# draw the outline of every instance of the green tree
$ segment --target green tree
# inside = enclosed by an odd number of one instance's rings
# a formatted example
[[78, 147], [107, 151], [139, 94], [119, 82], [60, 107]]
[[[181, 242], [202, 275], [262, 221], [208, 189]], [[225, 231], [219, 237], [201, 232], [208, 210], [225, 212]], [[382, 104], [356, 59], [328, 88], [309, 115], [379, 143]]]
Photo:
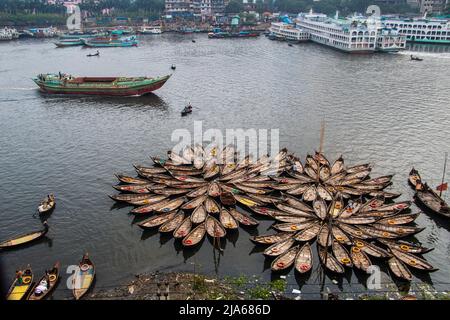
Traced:
[[225, 8], [225, 12], [228, 13], [240, 13], [242, 10], [243, 12], [243, 5], [241, 1], [233, 0], [228, 3], [228, 4]]

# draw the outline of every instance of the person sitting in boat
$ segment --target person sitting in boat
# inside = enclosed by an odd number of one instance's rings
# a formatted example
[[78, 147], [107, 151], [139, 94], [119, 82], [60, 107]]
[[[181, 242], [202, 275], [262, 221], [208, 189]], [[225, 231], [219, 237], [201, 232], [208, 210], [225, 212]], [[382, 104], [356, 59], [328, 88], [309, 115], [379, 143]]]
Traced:
[[35, 294], [39, 296], [46, 292], [48, 289], [48, 282], [49, 284], [48, 277], [48, 273], [47, 275], [39, 284], [36, 288], [35, 290]]
[[16, 276], [18, 284], [22, 284], [23, 282], [22, 275], [23, 277], [23, 272], [20, 270], [16, 270]]

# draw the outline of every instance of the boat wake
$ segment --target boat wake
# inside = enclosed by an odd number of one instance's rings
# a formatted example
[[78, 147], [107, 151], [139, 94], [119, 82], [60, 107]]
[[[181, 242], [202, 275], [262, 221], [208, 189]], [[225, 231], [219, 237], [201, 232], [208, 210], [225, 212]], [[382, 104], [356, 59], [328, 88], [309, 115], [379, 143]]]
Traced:
[[401, 51], [396, 54], [408, 56], [413, 55], [419, 55], [422, 57], [434, 58], [439, 59], [450, 59], [450, 52], [446, 53], [437, 53], [429, 52], [415, 51], [410, 50], [406, 51]]
[[37, 89], [35, 87], [21, 88], [19, 87], [5, 88], [0, 87], [0, 90], [6, 90], [4, 91], [11, 90], [25, 91], [29, 91]]

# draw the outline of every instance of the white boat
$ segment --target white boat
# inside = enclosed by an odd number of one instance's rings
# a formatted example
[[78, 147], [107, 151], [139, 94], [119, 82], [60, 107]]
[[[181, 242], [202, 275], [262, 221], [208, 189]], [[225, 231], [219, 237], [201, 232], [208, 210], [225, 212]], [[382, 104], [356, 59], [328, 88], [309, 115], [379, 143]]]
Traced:
[[161, 34], [162, 32], [161, 26], [143, 26], [139, 28], [138, 32], [141, 34]]
[[418, 19], [403, 19], [383, 17], [381, 18], [382, 24], [386, 27], [396, 29], [399, 34], [406, 37], [406, 41], [411, 42], [438, 44], [450, 44], [450, 20], [440, 19], [427, 19], [426, 17]]
[[310, 37], [309, 33], [301, 29], [296, 27], [295, 24], [290, 24], [283, 22], [276, 22], [272, 23], [269, 29], [269, 33], [268, 37], [273, 40], [285, 40], [298, 42], [309, 41]]
[[375, 51], [390, 52], [401, 50], [405, 48], [406, 44], [406, 38], [400, 34], [394, 29], [383, 25], [379, 19], [371, 17], [354, 16], [349, 18], [339, 18], [337, 12], [335, 18], [331, 18], [323, 14], [310, 12], [309, 14], [301, 13], [297, 17], [296, 22], [299, 27], [310, 34], [310, 39], [315, 42], [349, 53], [374, 53]]
[[0, 41], [5, 41], [14, 40], [19, 38], [19, 34], [16, 29], [12, 28], [5, 27], [5, 28], [0, 29]]

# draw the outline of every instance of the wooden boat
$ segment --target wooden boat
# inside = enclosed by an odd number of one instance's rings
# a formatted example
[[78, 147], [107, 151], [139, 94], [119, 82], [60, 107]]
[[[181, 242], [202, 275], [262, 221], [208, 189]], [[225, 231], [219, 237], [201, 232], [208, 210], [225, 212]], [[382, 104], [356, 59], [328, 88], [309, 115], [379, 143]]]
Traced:
[[200, 205], [193, 211], [190, 217], [192, 222], [192, 223], [197, 224], [203, 223], [206, 219], [207, 215], [208, 215], [204, 205]]
[[136, 178], [120, 174], [117, 174], [115, 175], [120, 182], [128, 184], [148, 184], [149, 182], [150, 181], [146, 179]]
[[208, 188], [208, 195], [211, 197], [216, 197], [220, 196], [221, 192], [221, 190], [219, 184], [215, 182], [214, 182], [210, 184]]
[[185, 198], [176, 198], [172, 200], [170, 200], [162, 206], [157, 206], [154, 210], [154, 211], [162, 213], [170, 212], [175, 210], [179, 208], [185, 202]]
[[360, 227], [353, 226], [346, 224], [341, 224], [337, 223], [337, 226], [350, 236], [362, 239], [368, 239], [372, 238], [372, 236], [363, 231]]
[[22, 300], [26, 298], [27, 294], [33, 285], [33, 273], [29, 264], [24, 270], [20, 270], [9, 289], [6, 296], [6, 300]]
[[179, 211], [173, 218], [164, 223], [159, 227], [158, 231], [163, 233], [172, 232], [181, 225], [185, 218], [184, 212], [183, 211]]
[[207, 195], [201, 195], [191, 200], [183, 205], [182, 205], [181, 209], [185, 210], [189, 210], [197, 208], [204, 203], [207, 198]]
[[315, 180], [318, 180], [319, 177], [317, 171], [311, 167], [306, 165], [304, 170], [307, 175], [311, 178]]
[[322, 166], [319, 171], [319, 177], [321, 181], [325, 181], [329, 179], [331, 175], [331, 172], [329, 167], [327, 166]]
[[227, 229], [237, 229], [238, 227], [238, 223], [229, 212], [229, 211], [222, 207], [220, 211], [219, 219], [223, 226]]
[[323, 220], [327, 217], [328, 209], [326, 204], [324, 200], [320, 198], [317, 198], [313, 203], [313, 208], [316, 215], [322, 220]]
[[206, 231], [205, 223], [202, 223], [196, 227], [186, 235], [184, 239], [182, 240], [182, 244], [185, 246], [193, 246], [197, 244], [202, 240], [205, 235]]
[[[299, 184], [303, 184], [312, 183], [317, 181], [305, 174], [297, 172], [298, 171], [287, 171], [287, 174], [298, 181], [297, 183]], [[279, 180], [278, 181], [282, 183], [283, 179], [284, 178], [279, 178]]]
[[425, 184], [422, 190], [417, 190], [413, 199], [428, 210], [432, 212], [448, 218], [450, 217], [450, 208], [446, 202], [435, 192]]
[[302, 201], [288, 194], [282, 194], [283, 198], [283, 200], [285, 200], [288, 205], [297, 209], [307, 212], [313, 212], [313, 209], [308, 205]]
[[413, 213], [396, 215], [392, 217], [389, 217], [378, 220], [377, 223], [383, 224], [396, 225], [400, 225], [410, 223], [412, 222], [419, 216], [420, 212], [418, 213]]
[[328, 201], [332, 201], [333, 199], [333, 197], [331, 193], [325, 188], [321, 185], [318, 185], [317, 188], [317, 193], [318, 197], [319, 197], [324, 200]]
[[353, 265], [357, 268], [362, 270], [366, 272], [368, 271], [368, 269], [372, 264], [368, 256], [359, 248], [355, 246], [352, 246], [350, 252], [352, 262], [353, 260]]
[[226, 230], [218, 220], [211, 216], [206, 217], [206, 223], [205, 225], [208, 235], [214, 238], [220, 238], [225, 237], [226, 233]]
[[399, 197], [400, 195], [401, 197], [401, 193], [395, 192], [377, 191], [371, 191], [369, 194], [370, 197], [382, 197], [386, 199], [394, 199]]
[[158, 208], [161, 208], [168, 204], [170, 200], [168, 199], [167, 199], [154, 203], [140, 206], [131, 210], [130, 212], [134, 214], [143, 214], [150, 213], [154, 211]]
[[230, 208], [230, 213], [233, 217], [236, 220], [241, 224], [247, 226], [254, 226], [259, 224], [259, 222], [253, 218], [245, 214], [240, 212], [233, 208]]
[[263, 195], [268, 193], [272, 191], [272, 190], [269, 189], [257, 188], [250, 187], [239, 184], [234, 184], [235, 187], [247, 193], [252, 194]]
[[313, 212], [309, 211], [305, 211], [282, 203], [278, 203], [274, 205], [280, 210], [284, 212], [288, 213], [292, 215], [305, 217], [312, 218], [316, 217]]
[[305, 162], [305, 168], [306, 170], [306, 165], [310, 167], [317, 172], [319, 170], [319, 166], [318, 162], [314, 159], [314, 157], [308, 154], [306, 157]]
[[378, 258], [387, 258], [392, 256], [389, 252], [371, 243], [363, 241], [364, 240], [359, 239], [355, 239], [354, 244], [355, 246], [369, 255]]
[[204, 185], [204, 186], [199, 187], [193, 190], [192, 190], [188, 193], [185, 195], [189, 198], [196, 198], [203, 195], [207, 193], [208, 187], [208, 185]]
[[283, 202], [283, 200], [276, 196], [265, 195], [247, 194], [247, 196], [253, 200], [260, 202], [266, 203], [267, 204], [271, 204]]
[[410, 60], [415, 61], [423, 61], [423, 59], [412, 55], [410, 56]]
[[192, 225], [191, 219], [190, 217], [186, 217], [181, 224], [174, 230], [173, 235], [175, 239], [182, 238], [183, 238], [191, 231]]
[[344, 160], [342, 156], [342, 155], [332, 164], [330, 172], [331, 172], [331, 176], [334, 176], [338, 174], [344, 170]]
[[55, 289], [59, 279], [60, 262], [56, 262], [51, 270], [48, 271], [35, 285], [30, 292], [27, 298], [29, 300], [42, 300], [49, 296], [51, 292]]
[[333, 175], [326, 181], [324, 182], [328, 185], [336, 185], [340, 184], [345, 177], [346, 177], [346, 172], [344, 171], [342, 171], [338, 173], [334, 175]]
[[76, 46], [80, 46], [84, 44], [83, 43], [80, 39], [61, 39], [60, 41], [54, 42], [55, 46], [59, 48]]
[[157, 227], [170, 220], [174, 218], [175, 217], [176, 211], [172, 211], [164, 214], [154, 216], [143, 221], [138, 224], [138, 226], [144, 229], [147, 229]]
[[323, 223], [321, 228], [318, 234], [317, 239], [318, 244], [323, 247], [328, 247], [332, 245], [332, 237], [330, 233], [330, 230], [327, 223]]
[[259, 206], [263, 205], [263, 203], [259, 201], [252, 199], [248, 197], [239, 195], [237, 194], [233, 194], [234, 198], [240, 203], [248, 207]]
[[371, 168], [370, 164], [360, 164], [362, 165], [357, 165], [350, 167], [349, 167], [345, 170], [347, 173], [348, 174], [353, 174], [353, 173], [361, 171], [370, 169]]
[[199, 184], [207, 182], [202, 178], [199, 178], [191, 176], [186, 175], [184, 176], [174, 176], [175, 179], [184, 183], [199, 183]]
[[339, 243], [340, 242], [335, 240], [332, 244], [332, 251], [334, 255], [338, 261], [340, 263], [345, 267], [349, 267], [349, 268], [353, 267], [352, 261], [350, 255], [346, 249]]
[[422, 180], [420, 175], [418, 171], [413, 167], [410, 172], [409, 174], [408, 181], [411, 186], [415, 189], [417, 188], [417, 186], [422, 184]]
[[289, 238], [293, 235], [291, 232], [282, 232], [280, 233], [273, 234], [267, 235], [261, 235], [250, 237], [250, 240], [256, 243], [261, 244], [272, 244], [283, 241]]
[[211, 214], [215, 214], [220, 212], [220, 208], [218, 204], [213, 198], [209, 197], [208, 196], [205, 202], [205, 207], [207, 212]]
[[299, 223], [303, 223], [307, 222], [312, 221], [312, 218], [310, 217], [300, 216], [283, 213], [277, 213], [272, 216], [275, 220], [283, 222]]
[[342, 223], [351, 224], [370, 224], [376, 222], [378, 219], [375, 217], [370, 217], [372, 216], [366, 217], [361, 217], [357, 215], [357, 216], [346, 218], [337, 218], [337, 221]]
[[167, 196], [160, 195], [154, 196], [156, 195], [146, 194], [118, 194], [114, 195], [108, 195], [110, 198], [116, 201], [121, 202], [125, 202], [129, 203], [132, 202], [145, 200], [150, 199], [158, 199], [158, 201], [165, 199]]
[[404, 264], [398, 259], [394, 256], [392, 256], [388, 261], [389, 268], [396, 277], [402, 279], [409, 281], [413, 280], [412, 279], [412, 274]]
[[375, 178], [368, 180], [362, 181], [362, 184], [367, 185], [383, 185], [383, 186], [391, 182], [393, 175], [386, 175], [384, 176], [383, 176]]
[[390, 248], [393, 248], [399, 251], [402, 251], [410, 253], [426, 253], [433, 250], [433, 248], [431, 248], [421, 247], [420, 245], [401, 240], [391, 241], [392, 240], [382, 239], [377, 239], [378, 241], [387, 246]]
[[41, 214], [47, 213], [53, 210], [55, 206], [55, 198], [53, 194], [50, 194], [42, 201], [38, 207], [38, 212]]
[[227, 191], [222, 191], [220, 195], [220, 200], [223, 205], [232, 206], [236, 204], [236, 200], [232, 193]]
[[332, 227], [332, 234], [335, 240], [341, 243], [348, 245], [352, 244], [352, 242], [351, 240], [346, 233], [341, 230], [338, 226], [334, 225]]
[[124, 38], [119, 38], [116, 36], [113, 36], [109, 37], [103, 37], [88, 39], [80, 39], [83, 43], [84, 46], [89, 47], [95, 48], [116, 47], [135, 47], [138, 45], [138, 41], [137, 41], [135, 36], [128, 37]]
[[272, 225], [272, 228], [284, 232], [295, 232], [309, 228], [312, 224], [312, 220], [308, 220], [301, 223], [290, 222], [284, 223], [279, 223]]
[[294, 245], [295, 241], [295, 240], [291, 238], [287, 238], [289, 239], [283, 240], [274, 244], [269, 247], [264, 251], [264, 255], [269, 256], [274, 256], [272, 257], [278, 256], [282, 254], [288, 250]]
[[174, 188], [165, 188], [161, 189], [155, 190], [153, 192], [156, 194], [168, 196], [178, 195], [185, 194], [191, 191], [190, 189]]
[[81, 260], [79, 264], [79, 270], [76, 271], [73, 277], [73, 294], [76, 300], [81, 299], [88, 291], [92, 285], [94, 281], [95, 277], [95, 267], [93, 263], [90, 259], [87, 252], [85, 253]]
[[162, 87], [170, 77], [170, 75], [152, 78], [148, 77], [79, 77], [65, 76], [61, 78], [57, 75], [53, 74], [38, 75], [33, 81], [39, 86], [40, 90], [46, 93], [51, 94], [92, 95], [117, 96], [141, 96], [152, 92]]
[[[149, 194], [150, 192], [149, 187], [153, 186], [155, 184], [151, 184], [147, 183], [148, 184], [133, 184], [121, 185], [117, 185], [113, 186], [113, 188], [121, 192], [133, 193], [138, 194]], [[163, 186], [160, 188], [164, 188], [167, 186]]]
[[419, 233], [425, 229], [425, 227], [419, 228], [421, 227], [406, 226], [404, 225], [382, 224], [375, 223], [371, 226], [379, 230], [397, 234], [397, 237], [404, 237], [409, 235], [413, 235]]
[[298, 232], [293, 236], [296, 241], [305, 242], [309, 241], [315, 238], [319, 233], [321, 229], [321, 224], [317, 222], [312, 224], [306, 228]]
[[409, 266], [414, 268], [417, 269], [425, 271], [436, 271], [437, 269], [435, 268], [429, 263], [425, 260], [414, 255], [403, 251], [399, 251], [393, 248], [391, 248], [391, 250], [394, 256]]
[[12, 248], [32, 242], [41, 238], [48, 232], [49, 228], [49, 227], [46, 221], [43, 222], [44, 228], [43, 230], [31, 232], [23, 235], [17, 236], [5, 241], [1, 242], [0, 243], [0, 249], [7, 249]]
[[[359, 225], [358, 227], [361, 231], [369, 237], [366, 238], [383, 238], [394, 239], [400, 237], [399, 233], [392, 232], [385, 230], [381, 230], [381, 229], [366, 225]], [[340, 227], [345, 231], [346, 231], [343, 226], [349, 227], [349, 225], [341, 224]]]
[[204, 179], [210, 179], [214, 177], [220, 173], [220, 167], [218, 165], [214, 164], [213, 166], [204, 173]]
[[157, 167], [148, 167], [141, 165], [133, 164], [134, 167], [137, 172], [137, 173], [156, 174], [161, 174], [166, 172], [167, 171], [165, 168]]
[[303, 194], [303, 201], [312, 202], [315, 200], [316, 200], [317, 194], [317, 190], [315, 186], [313, 185], [311, 185], [308, 189], [307, 188]]
[[300, 173], [300, 174], [304, 172], [304, 167], [302, 163], [298, 157], [292, 156], [288, 156], [288, 160], [289, 160], [292, 166], [293, 167], [291, 167], [294, 172]]
[[300, 245], [298, 245], [291, 248], [284, 253], [275, 258], [271, 264], [271, 270], [276, 272], [277, 271], [285, 270], [286, 269], [293, 265], [296, 257], [300, 249]]
[[327, 251], [327, 249], [318, 245], [318, 251], [320, 260], [323, 265], [329, 270], [335, 273], [339, 273], [340, 274], [345, 272], [344, 268], [339, 262], [331, 253]]
[[295, 258], [295, 270], [302, 274], [307, 272], [311, 270], [313, 265], [312, 261], [313, 257], [311, 248], [308, 242], [300, 248]]

